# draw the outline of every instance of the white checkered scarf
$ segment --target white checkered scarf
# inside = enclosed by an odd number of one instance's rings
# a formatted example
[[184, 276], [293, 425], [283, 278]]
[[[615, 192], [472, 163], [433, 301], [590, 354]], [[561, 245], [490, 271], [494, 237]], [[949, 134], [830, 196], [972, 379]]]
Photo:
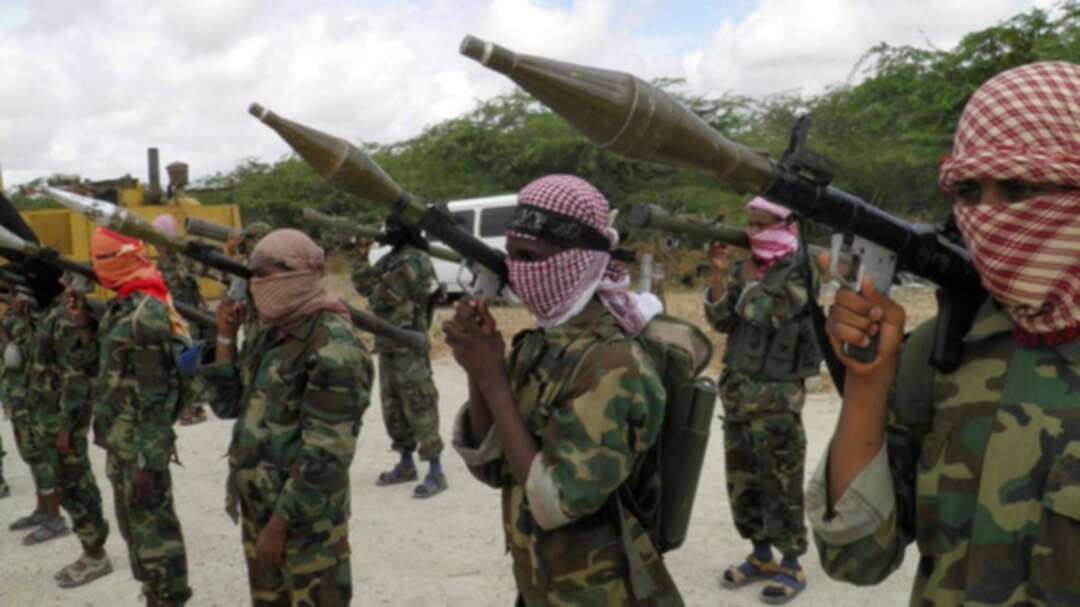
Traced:
[[[1080, 189], [1038, 196], [1011, 205], [957, 205], [954, 209], [958, 225], [986, 289], [1007, 308], [1021, 331], [1016, 332], [1021, 341], [1056, 343], [1080, 337]], [[958, 125], [952, 155], [941, 164], [940, 183], [947, 192], [959, 182], [975, 179], [1016, 180], [1033, 184], [1051, 184], [1080, 188], [1080, 66], [1064, 62], [1042, 62], [1011, 69], [984, 83], [969, 100]]]
[[[594, 294], [628, 334], [635, 335], [663, 308], [654, 295], [627, 292], [631, 280], [627, 270], [613, 261], [608, 252], [575, 248], [566, 250], [541, 261], [527, 262], [507, 260], [510, 284], [515, 293], [536, 317], [539, 325], [545, 329], [561, 324], [582, 310]], [[585, 180], [569, 175], [551, 175], [532, 181], [518, 193], [518, 204], [527, 204], [569, 216], [607, 235], [613, 249], [618, 244], [618, 235], [609, 225], [609, 204], [603, 195]], [[533, 236], [507, 229], [506, 235], [535, 240]]]

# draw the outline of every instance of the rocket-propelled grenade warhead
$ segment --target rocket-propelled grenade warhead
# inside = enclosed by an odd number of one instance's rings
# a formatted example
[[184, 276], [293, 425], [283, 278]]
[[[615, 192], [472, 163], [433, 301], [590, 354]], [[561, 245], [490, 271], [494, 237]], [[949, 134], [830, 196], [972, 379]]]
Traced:
[[182, 249], [184, 245], [182, 240], [159, 231], [143, 218], [109, 202], [46, 186], [43, 191], [50, 197], [71, 210], [83, 215], [99, 226], [146, 242], [162, 248], [175, 249]]
[[6, 227], [0, 226], [0, 248], [10, 249], [30, 256], [35, 255], [38, 251], [38, 246], [25, 240], [9, 230]]
[[254, 102], [249, 108], [249, 112], [276, 131], [316, 172], [335, 186], [361, 197], [386, 206], [404, 222], [424, 230], [434, 239], [440, 240], [464, 258], [486, 268], [501, 285], [506, 284], [508, 275], [504, 254], [492, 248], [469, 232], [461, 228], [447, 212], [424, 204], [414, 199], [406, 192], [368, 155], [344, 139], [321, 132], [281, 117]]
[[[344, 217], [331, 216], [305, 207], [302, 211], [302, 220], [307, 223], [344, 234], [353, 239], [365, 239], [383, 242], [387, 234], [379, 228], [357, 223]], [[429, 244], [428, 250], [429, 256], [453, 263], [463, 263], [461, 256], [447, 248]]]
[[504, 47], [467, 35], [461, 43], [461, 53], [510, 78], [599, 146], [635, 159], [709, 171], [738, 191], [760, 193], [768, 186], [775, 170], [767, 156], [724, 138], [698, 116], [686, 110], [668, 94], [628, 73], [578, 65], [534, 56], [518, 54]]
[[[398, 203], [405, 193], [401, 187], [391, 178], [366, 154], [344, 139], [305, 126], [282, 117], [256, 103], [251, 103], [249, 112], [278, 133], [297, 153], [307, 163], [321, 176], [333, 184], [360, 197], [388, 206]], [[423, 212], [423, 206], [413, 202], [414, 209], [409, 209], [411, 215]]]
[[722, 224], [694, 221], [672, 215], [664, 209], [655, 205], [640, 203], [632, 206], [626, 224], [634, 228], [662, 231], [677, 235], [690, 237], [691, 239], [705, 243], [712, 242], [722, 242], [729, 245], [747, 249], [750, 248], [749, 238], [744, 230]]
[[230, 274], [247, 278], [251, 277], [251, 270], [246, 266], [224, 255], [218, 251], [193, 239], [172, 236], [160, 231], [141, 217], [108, 202], [45, 186], [45, 193], [70, 209], [86, 216], [95, 223], [103, 227], [133, 238], [137, 238], [153, 245], [160, 250], [170, 250], [187, 256], [208, 266]]
[[350, 238], [383, 241], [386, 236], [385, 232], [377, 227], [361, 224], [347, 218], [328, 215], [309, 208], [304, 208], [301, 212], [301, 219], [305, 223], [345, 235]]
[[242, 230], [237, 230], [229, 226], [191, 217], [185, 219], [184, 225], [185, 233], [189, 236], [197, 237], [224, 243], [231, 236], [235, 234], [243, 235]]

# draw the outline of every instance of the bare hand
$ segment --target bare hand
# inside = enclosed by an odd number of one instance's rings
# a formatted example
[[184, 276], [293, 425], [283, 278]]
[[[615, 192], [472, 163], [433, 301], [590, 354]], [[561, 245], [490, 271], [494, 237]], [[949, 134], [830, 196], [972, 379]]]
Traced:
[[55, 447], [62, 457], [67, 457], [71, 454], [70, 437], [70, 432], [62, 432], [58, 434], [55, 444]]
[[224, 250], [226, 254], [232, 257], [236, 256], [244, 239], [243, 233], [231, 232], [227, 238], [224, 246]]
[[741, 275], [743, 282], [747, 283], [759, 280], [758, 266], [752, 257], [748, 257], [743, 263], [741, 270]]
[[261, 566], [266, 570], [281, 568], [284, 563], [284, 551], [286, 535], [286, 521], [278, 514], [274, 514], [257, 537], [256, 548], [257, 558]]
[[221, 337], [232, 339], [236, 336], [239, 326], [244, 320], [246, 309], [244, 302], [236, 302], [232, 301], [227, 298], [223, 298], [219, 302], [216, 312], [216, 319], [218, 334]]
[[86, 303], [84, 295], [69, 290], [65, 292], [64, 306], [69, 317], [77, 326], [86, 326], [88, 318], [86, 311]]
[[[869, 278], [865, 278], [858, 293], [846, 287], [839, 289], [829, 310], [826, 326], [830, 341], [839, 358], [848, 370], [856, 375], [871, 375], [887, 364], [891, 367], [897, 360], [903, 339], [906, 313], [902, 306], [876, 290]], [[843, 349], [844, 343], [859, 347], [868, 347], [873, 336], [879, 337], [877, 358], [869, 363], [861, 363], [845, 355]], [[828, 268], [828, 254], [822, 254], [818, 264]]]
[[726, 244], [718, 242], [713, 242], [708, 249], [708, 258], [715, 274], [721, 275], [726, 279], [732, 265], [732, 261], [729, 249]]
[[505, 343], [502, 335], [498, 330], [495, 320], [488, 310], [486, 297], [475, 299], [462, 299], [454, 304], [455, 316], [443, 324], [447, 344], [451, 347], [455, 359], [475, 381], [481, 382], [491, 377], [493, 373], [505, 374]]
[[159, 501], [159, 490], [156, 473], [149, 470], [137, 470], [132, 481], [134, 498], [136, 503], [146, 505], [153, 505]]

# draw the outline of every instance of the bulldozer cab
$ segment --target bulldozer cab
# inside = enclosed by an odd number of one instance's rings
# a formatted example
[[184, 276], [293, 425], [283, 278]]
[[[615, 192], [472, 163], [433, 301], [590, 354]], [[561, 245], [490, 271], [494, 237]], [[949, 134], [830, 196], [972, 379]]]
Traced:
[[[210, 205], [204, 206], [186, 190], [187, 164], [173, 163], [183, 165], [184, 181], [181, 185], [174, 181], [169, 189], [170, 196], [163, 195], [160, 185], [156, 148], [149, 148], [149, 180], [147, 188], [136, 178], [129, 175], [116, 179], [96, 181], [83, 181], [72, 175], [60, 175], [49, 179], [50, 185], [70, 189], [84, 195], [111, 202], [141, 216], [149, 222], [161, 214], [169, 214], [176, 218], [178, 226], [183, 226], [188, 217], [242, 229], [242, 224], [239, 206], [235, 204]], [[89, 241], [95, 225], [84, 216], [64, 208], [24, 211], [20, 213], [42, 243], [77, 261], [90, 263]], [[208, 300], [222, 296], [226, 287], [216, 281], [199, 276], [200, 293]], [[104, 297], [110, 292], [99, 288], [97, 294]], [[150, 246], [151, 257], [157, 258], [157, 252]]]

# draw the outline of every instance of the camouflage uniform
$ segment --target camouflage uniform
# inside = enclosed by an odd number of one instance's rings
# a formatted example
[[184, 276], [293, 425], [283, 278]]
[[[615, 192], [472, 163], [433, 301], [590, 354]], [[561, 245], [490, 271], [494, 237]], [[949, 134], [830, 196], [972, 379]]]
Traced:
[[[728, 493], [736, 527], [742, 538], [776, 547], [785, 556], [800, 556], [807, 551], [807, 533], [804, 520], [803, 483], [806, 437], [800, 415], [806, 395], [803, 377], [817, 374], [819, 365], [808, 319], [808, 298], [800, 256], [790, 256], [772, 263], [762, 279], [748, 283], [742, 278], [743, 261], [732, 267], [725, 299], [711, 302], [706, 291], [705, 314], [713, 329], [729, 335], [724, 358], [725, 366], [718, 383], [724, 414], [725, 461]], [[755, 365], [765, 369], [750, 371]], [[748, 336], [738, 332], [755, 331]]]
[[[174, 301], [188, 304], [197, 309], [205, 309], [199, 287], [198, 281], [186, 258], [169, 255], [161, 255], [156, 264]], [[202, 401], [202, 387], [193, 385], [185, 399], [186, 405], [181, 417], [188, 420], [195, 418], [201, 421], [206, 420], [204, 407], [196, 404]], [[197, 322], [188, 322], [191, 339], [195, 342], [204, 342], [205, 338], [214, 339], [217, 333]], [[203, 343], [204, 352], [208, 353], [213, 350], [213, 346]]]
[[[349, 604], [352, 595], [348, 527], [350, 508], [349, 471], [363, 414], [369, 403], [373, 372], [370, 358], [348, 321], [331, 312], [317, 312], [283, 335], [278, 330], [260, 330], [250, 337], [238, 363], [222, 363], [201, 367], [200, 372], [213, 393], [212, 405], [217, 416], [236, 419], [229, 451], [230, 471], [227, 489], [227, 511], [236, 521], [238, 505], [242, 520], [242, 535], [253, 605], [333, 606]], [[256, 540], [275, 512], [287, 520], [284, 569], [263, 571], [256, 558]]]
[[831, 576], [860, 585], [879, 583], [899, 566], [909, 543], [917, 542], [920, 557], [910, 605], [1080, 605], [1080, 437], [1080, 342], [1026, 350], [1014, 344], [1012, 318], [989, 299], [965, 337], [961, 365], [951, 374], [928, 371], [929, 346], [914, 347], [920, 338], [926, 345], [933, 332], [933, 320], [918, 328], [905, 346], [888, 405], [886, 444], [877, 457], [860, 473], [833, 507], [838, 516], [826, 518], [825, 495], [827, 456], [812, 479], [808, 496], [809, 513], [824, 567]]
[[188, 266], [184, 259], [177, 259], [163, 254], [157, 261], [157, 266], [174, 300], [201, 308], [202, 299], [199, 289], [197, 278]]
[[61, 373], [56, 361], [55, 339], [57, 322], [65, 313], [57, 298], [35, 321], [27, 355], [28, 361], [27, 373], [30, 390], [30, 423], [38, 451], [38, 456], [32, 468], [40, 495], [51, 495], [58, 490], [58, 455], [55, 451], [56, 419], [59, 406]]
[[[503, 518], [506, 545], [513, 559], [513, 573], [522, 599], [528, 607], [547, 605], [680, 605], [684, 604], [662, 559], [639, 520], [622, 506], [616, 490], [639, 472], [638, 465], [660, 434], [665, 398], [664, 386], [639, 345], [625, 335], [608, 312], [595, 299], [577, 317], [553, 329], [526, 331], [515, 336], [508, 369], [518, 409], [540, 449], [525, 487], [516, 481], [502, 453], [499, 436], [494, 428], [481, 441], [471, 435], [467, 403], [455, 423], [454, 446], [475, 476], [484, 483], [502, 490]], [[629, 562], [638, 558], [658, 589], [651, 599], [642, 602], [634, 599]], [[545, 531], [533, 513], [543, 508], [559, 525]], [[623, 541], [624, 532], [637, 554], [631, 558]]]
[[[61, 505], [71, 516], [74, 529], [86, 550], [103, 546], [108, 536], [109, 526], [103, 515], [101, 495], [90, 463], [87, 438], [91, 417], [91, 399], [90, 378], [97, 374], [98, 352], [92, 339], [86, 340], [80, 333], [85, 330], [74, 323], [62, 307], [58, 306], [51, 322], [51, 335], [41, 341], [34, 355], [35, 368], [44, 362], [47, 368], [34, 374], [35, 386], [49, 385], [50, 394], [39, 395], [38, 423], [42, 431], [42, 458], [56, 477], [61, 499]], [[64, 457], [55, 447], [58, 435], [64, 432], [70, 433], [70, 452]]]
[[[108, 452], [107, 474], [113, 486], [118, 527], [127, 544], [134, 577], [142, 582], [144, 594], [163, 605], [183, 605], [192, 595], [187, 579], [187, 561], [180, 523], [175, 513], [169, 464], [175, 457], [174, 413], [181, 389], [175, 366], [169, 317], [166, 308], [157, 300], [137, 292], [123, 299], [111, 301], [100, 323], [98, 334], [100, 350], [97, 393], [102, 395], [94, 410], [94, 428]], [[155, 474], [160, 501], [148, 505], [134, 498], [133, 480], [138, 470], [148, 470]]]
[[[375, 336], [375, 350], [379, 355], [379, 378], [383, 418], [395, 452], [413, 452], [418, 446], [421, 460], [429, 460], [439, 457], [444, 447], [439, 434], [438, 393], [435, 387], [428, 355], [415, 353], [408, 346], [384, 337]], [[435, 276], [429, 256], [424, 252], [410, 246], [403, 246], [386, 254], [372, 266], [365, 257], [354, 260], [352, 276], [353, 285], [360, 294], [369, 298], [369, 307], [375, 315], [401, 328], [427, 333], [429, 329], [427, 302]]]
[[5, 336], [20, 349], [22, 362], [20, 367], [15, 369], [5, 368], [3, 372], [4, 402], [9, 411], [18, 452], [22, 460], [30, 467], [35, 487], [40, 495], [38, 474], [41, 469], [38, 464], [41, 455], [40, 442], [34, 430], [35, 421], [31, 411], [30, 368], [29, 356], [32, 345], [34, 331], [30, 322], [9, 308], [3, 319], [3, 328]]

